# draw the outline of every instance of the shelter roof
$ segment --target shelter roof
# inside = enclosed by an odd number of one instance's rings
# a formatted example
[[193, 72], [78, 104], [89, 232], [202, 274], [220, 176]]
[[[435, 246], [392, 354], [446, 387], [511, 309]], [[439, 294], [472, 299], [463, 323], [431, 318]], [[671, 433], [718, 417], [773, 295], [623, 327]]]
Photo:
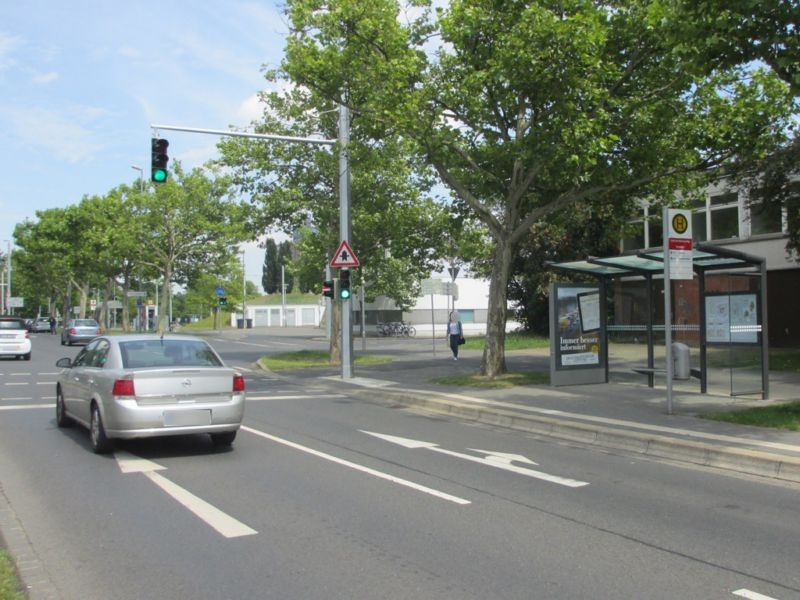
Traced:
[[[653, 275], [663, 275], [665, 249], [661, 247], [646, 249], [613, 257], [601, 258], [590, 257], [580, 261], [557, 262], [548, 263], [549, 268], [557, 270], [608, 278]], [[753, 268], [762, 266], [764, 258], [705, 243], [696, 243], [692, 249], [693, 269], [703, 271], [712, 270]]]

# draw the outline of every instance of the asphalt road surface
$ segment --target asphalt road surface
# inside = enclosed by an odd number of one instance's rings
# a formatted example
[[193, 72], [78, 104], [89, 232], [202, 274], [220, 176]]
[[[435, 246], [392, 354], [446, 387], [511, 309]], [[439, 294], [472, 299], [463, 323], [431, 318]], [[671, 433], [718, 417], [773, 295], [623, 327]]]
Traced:
[[283, 381], [254, 369], [255, 358], [273, 352], [326, 347], [323, 340], [252, 333], [241, 339], [209, 338], [226, 361], [244, 372], [249, 392], [244, 427], [230, 451], [216, 450], [205, 436], [124, 442], [112, 456], [94, 456], [82, 428], [57, 429], [54, 419], [56, 359], [77, 354], [79, 349], [60, 347], [57, 336], [34, 333], [32, 361], [0, 360], [0, 513], [19, 529], [3, 535], [26, 543], [33, 552], [21, 569], [38, 568], [44, 579], [31, 587], [32, 598], [100, 599], [259, 598], [346, 599], [717, 598], [800, 598], [800, 486], [585, 448], [497, 428], [477, 426], [398, 408], [382, 400], [378, 389], [370, 401], [333, 393], [316, 380]]

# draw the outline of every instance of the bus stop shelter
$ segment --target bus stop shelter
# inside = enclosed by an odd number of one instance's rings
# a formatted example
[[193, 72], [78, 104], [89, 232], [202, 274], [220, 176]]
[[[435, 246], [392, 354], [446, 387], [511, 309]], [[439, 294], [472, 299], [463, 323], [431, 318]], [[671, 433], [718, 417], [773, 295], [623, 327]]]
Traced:
[[[693, 279], [689, 290], [682, 295], [672, 295], [692, 316], [690, 320], [697, 323], [682, 324], [676, 319], [671, 319], [673, 332], [697, 343], [699, 351], [699, 366], [691, 370], [692, 376], [699, 379], [701, 393], [707, 393], [709, 376], [709, 348], [726, 358], [730, 366], [731, 395], [748, 395], [759, 394], [766, 400], [769, 396], [769, 383], [766, 270], [766, 259], [706, 243], [695, 243], [692, 253]], [[600, 336], [606, 343], [600, 345], [606, 358], [597, 362], [605, 367], [605, 381], [608, 381], [608, 314], [605, 301], [614, 286], [637, 279], [644, 280], [644, 298], [638, 301], [646, 318], [643, 324], [637, 325], [646, 337], [647, 366], [637, 371], [647, 376], [650, 388], [654, 385], [654, 375], [661, 371], [655, 368], [655, 332], [664, 330], [664, 322], [655, 323], [655, 316], [663, 306], [661, 294], [654, 293], [654, 281], [663, 281], [665, 252], [663, 248], [651, 248], [632, 253], [604, 258], [589, 258], [579, 261], [548, 263], [549, 268], [570, 275], [573, 280], [583, 277], [592, 277], [600, 289], [602, 317]], [[745, 367], [734, 366], [749, 354], [754, 358], [747, 366], [748, 374], [746, 382], [744, 377]], [[615, 317], [619, 317], [619, 310], [615, 307]], [[669, 309], [675, 312], [674, 304]]]

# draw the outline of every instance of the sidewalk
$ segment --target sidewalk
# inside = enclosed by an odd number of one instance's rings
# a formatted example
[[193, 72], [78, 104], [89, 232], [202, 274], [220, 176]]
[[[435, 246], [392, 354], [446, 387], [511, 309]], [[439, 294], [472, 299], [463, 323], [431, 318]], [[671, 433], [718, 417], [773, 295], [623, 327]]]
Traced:
[[[770, 400], [698, 393], [695, 385], [677, 385], [673, 391], [673, 415], [667, 415], [665, 387], [648, 388], [643, 377], [640, 383], [617, 383], [555, 387], [547, 385], [520, 386], [501, 390], [488, 390], [430, 383], [432, 379], [452, 374], [478, 373], [482, 353], [477, 351], [461, 352], [458, 361], [453, 361], [450, 353], [425, 351], [419, 346], [413, 351], [398, 347], [396, 352], [373, 347], [368, 354], [392, 354], [392, 363], [355, 367], [353, 379], [342, 380], [338, 367], [281, 372], [277, 377], [299, 381], [311, 379], [327, 388], [373, 399], [377, 397], [414, 408], [574, 442], [800, 483], [800, 433], [717, 422], [694, 417], [701, 412], [733, 410], [800, 399], [800, 374], [772, 373], [770, 379]], [[519, 351], [506, 353], [507, 366], [511, 371], [527, 369], [548, 370], [549, 360], [546, 351]]]

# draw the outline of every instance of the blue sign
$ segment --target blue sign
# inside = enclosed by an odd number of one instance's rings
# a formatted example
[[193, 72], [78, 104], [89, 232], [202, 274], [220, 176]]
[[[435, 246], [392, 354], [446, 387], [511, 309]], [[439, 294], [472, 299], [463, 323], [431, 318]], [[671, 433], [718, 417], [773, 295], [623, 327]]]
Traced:
[[225, 292], [223, 287], [221, 286], [217, 286], [215, 290], [216, 295], [219, 297], [221, 297], [225, 295]]

